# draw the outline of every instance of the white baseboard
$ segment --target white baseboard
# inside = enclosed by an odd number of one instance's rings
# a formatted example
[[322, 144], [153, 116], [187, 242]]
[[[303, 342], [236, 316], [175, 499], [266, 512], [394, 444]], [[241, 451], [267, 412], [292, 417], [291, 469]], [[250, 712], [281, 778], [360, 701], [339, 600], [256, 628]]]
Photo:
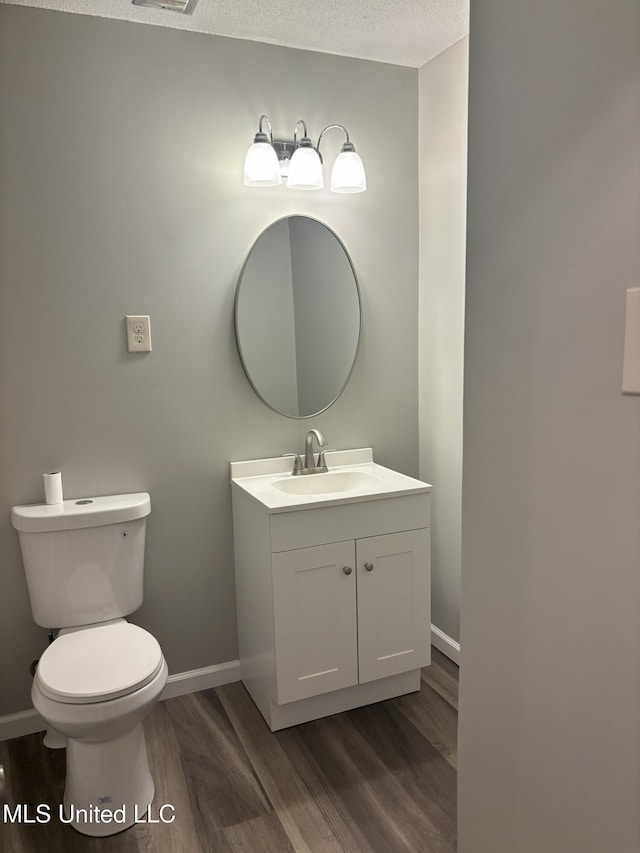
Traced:
[[456, 664], [460, 666], [460, 644], [447, 635], [433, 624], [431, 626], [431, 644], [435, 647]]
[[[235, 682], [240, 680], [240, 665], [238, 660], [231, 661], [194, 670], [177, 673], [168, 677], [167, 684], [159, 699], [163, 700]], [[47, 729], [45, 721], [34, 708], [0, 717], [0, 741], [18, 737]], [[460, 660], [460, 644], [432, 624], [431, 629], [431, 643], [459, 666]]]
[[[240, 680], [240, 665], [238, 659], [220, 664], [175, 674], [168, 677], [167, 684], [160, 697], [163, 700], [235, 682]], [[13, 714], [0, 716], [0, 741], [6, 740], [45, 730], [47, 726], [45, 721], [34, 708]]]
[[38, 712], [34, 708], [13, 714], [0, 716], [0, 741], [6, 740], [19, 737], [36, 732], [45, 730], [47, 727], [45, 722]]
[[220, 664], [170, 675], [166, 686], [159, 699], [163, 700], [235, 682], [240, 680], [240, 664], [238, 659]]

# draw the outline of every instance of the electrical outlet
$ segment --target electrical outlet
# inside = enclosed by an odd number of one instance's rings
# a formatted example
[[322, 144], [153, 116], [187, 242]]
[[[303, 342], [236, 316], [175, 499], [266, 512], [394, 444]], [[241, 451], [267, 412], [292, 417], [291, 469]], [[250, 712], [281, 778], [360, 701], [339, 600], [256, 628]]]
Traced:
[[150, 352], [152, 348], [151, 344], [150, 319], [149, 315], [126, 315], [126, 321], [128, 352]]

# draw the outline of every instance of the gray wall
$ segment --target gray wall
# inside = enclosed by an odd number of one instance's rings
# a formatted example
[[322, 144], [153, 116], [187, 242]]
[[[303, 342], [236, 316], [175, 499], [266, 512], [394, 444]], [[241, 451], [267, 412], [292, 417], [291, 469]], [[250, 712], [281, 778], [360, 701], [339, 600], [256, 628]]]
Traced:
[[471, 9], [468, 261], [466, 303], [462, 581], [462, 647], [459, 764], [460, 853], [629, 853], [640, 850], [640, 666], [640, 397], [621, 395], [625, 289], [640, 280], [640, 5], [637, 0], [483, 1]]
[[432, 623], [456, 642], [460, 637], [460, 603], [463, 373], [467, 155], [468, 38], [464, 38], [423, 66], [419, 73], [420, 122], [420, 357], [420, 476], [434, 485], [432, 501]]
[[[148, 489], [151, 495], [144, 605], [134, 619], [158, 636], [173, 673], [210, 665], [236, 657], [229, 461], [302, 449], [305, 430], [318, 425], [335, 448], [372, 445], [379, 461], [414, 476], [418, 470], [417, 391], [417, 70], [97, 18], [4, 5], [0, 7], [0, 394], [0, 552], [2, 556], [2, 596], [0, 600], [0, 714], [29, 708], [29, 662], [43, 650], [44, 633], [32, 623], [15, 531], [9, 526], [10, 505], [42, 500], [41, 471], [61, 468], [67, 497]], [[279, 416], [261, 403], [247, 383], [236, 351], [233, 327], [234, 287], [243, 262], [257, 235], [273, 220], [297, 211], [323, 220], [340, 235], [353, 259], [363, 294], [363, 338], [355, 370], [343, 397], [323, 415], [303, 422]], [[242, 182], [243, 160], [262, 112], [269, 112], [279, 137], [303, 116], [314, 134], [331, 121], [345, 123], [368, 168], [368, 192], [353, 196], [244, 188]], [[150, 313], [154, 351], [144, 356], [125, 352], [123, 316], [128, 313]], [[336, 157], [342, 139], [327, 135], [326, 160]]]

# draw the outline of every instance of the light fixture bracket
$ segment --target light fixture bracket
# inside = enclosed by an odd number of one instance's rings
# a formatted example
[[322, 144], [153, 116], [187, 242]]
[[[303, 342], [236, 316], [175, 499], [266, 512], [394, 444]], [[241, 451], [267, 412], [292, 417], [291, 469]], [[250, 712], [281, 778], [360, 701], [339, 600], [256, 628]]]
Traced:
[[289, 168], [290, 160], [297, 146], [293, 140], [276, 140], [273, 141], [273, 145], [278, 159], [281, 177], [287, 177], [289, 173]]

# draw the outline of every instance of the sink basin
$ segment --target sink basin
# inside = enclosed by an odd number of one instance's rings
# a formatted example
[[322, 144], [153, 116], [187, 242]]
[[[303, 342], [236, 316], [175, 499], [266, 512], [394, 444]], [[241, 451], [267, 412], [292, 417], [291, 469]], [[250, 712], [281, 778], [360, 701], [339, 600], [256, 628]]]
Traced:
[[286, 513], [313, 507], [332, 506], [429, 492], [431, 488], [428, 484], [373, 462], [372, 448], [356, 448], [351, 450], [327, 451], [328, 471], [324, 473], [292, 475], [291, 460], [283, 456], [263, 459], [231, 462], [230, 470], [234, 497], [246, 493], [256, 502], [271, 513]]
[[329, 471], [325, 473], [293, 476], [277, 480], [272, 483], [273, 487], [285, 493], [297, 495], [311, 495], [344, 493], [380, 484], [380, 479], [372, 474], [360, 471], [339, 471], [333, 472]]

